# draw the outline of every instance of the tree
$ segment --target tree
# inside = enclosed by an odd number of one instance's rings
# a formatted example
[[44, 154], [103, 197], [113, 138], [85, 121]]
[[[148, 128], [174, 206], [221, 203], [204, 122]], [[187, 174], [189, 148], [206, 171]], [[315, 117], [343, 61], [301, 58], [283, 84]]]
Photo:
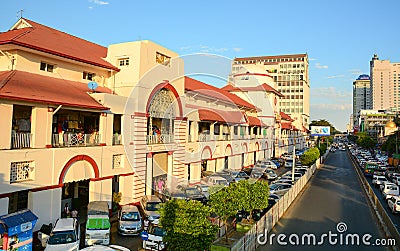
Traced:
[[174, 199], [169, 201], [162, 206], [160, 210], [160, 223], [166, 231], [166, 235], [163, 237], [165, 242], [168, 243], [168, 249], [171, 250], [183, 251], [188, 250], [198, 250], [200, 251], [209, 250], [212, 243], [213, 242], [218, 231], [218, 226], [212, 224], [209, 219], [212, 210], [198, 201], [190, 201]]
[[318, 148], [314, 147], [309, 149], [308, 149], [304, 154], [300, 156], [301, 163], [304, 165], [310, 166], [311, 165], [320, 157], [320, 152]]
[[375, 147], [376, 143], [376, 141], [372, 138], [365, 132], [358, 132], [357, 135], [358, 136], [357, 143], [360, 146], [366, 149], [373, 148]]
[[[220, 219], [224, 223], [225, 227], [225, 232], [227, 233], [228, 227], [227, 222], [228, 218], [235, 215], [241, 208], [240, 198], [237, 195], [237, 190], [233, 189], [229, 186], [230, 187], [224, 187], [216, 192], [210, 194], [209, 204], [212, 210]], [[226, 240], [228, 240], [227, 234], [226, 235]]]

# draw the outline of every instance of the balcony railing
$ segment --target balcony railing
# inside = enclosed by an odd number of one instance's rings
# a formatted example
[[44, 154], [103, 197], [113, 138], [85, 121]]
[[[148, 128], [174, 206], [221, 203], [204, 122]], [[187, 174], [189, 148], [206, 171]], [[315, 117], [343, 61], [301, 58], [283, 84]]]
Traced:
[[209, 134], [199, 134], [199, 142], [205, 142], [210, 141], [211, 137]]
[[113, 137], [112, 144], [114, 145], [118, 145], [122, 144], [121, 141], [121, 136], [123, 135], [119, 134], [117, 134], [117, 133], [113, 135]]
[[74, 133], [65, 133], [63, 134], [53, 134], [52, 142], [52, 146], [55, 147], [77, 147], [94, 146], [99, 145], [100, 138], [99, 134], [95, 133], [90, 134]]
[[12, 140], [11, 138], [12, 143], [11, 145], [12, 149], [30, 148], [30, 144], [32, 135], [31, 133], [19, 132], [12, 134]]
[[173, 135], [165, 134], [161, 134], [157, 135], [147, 135], [146, 138], [146, 142], [148, 145], [153, 144], [164, 144], [173, 143], [174, 141], [174, 137]]

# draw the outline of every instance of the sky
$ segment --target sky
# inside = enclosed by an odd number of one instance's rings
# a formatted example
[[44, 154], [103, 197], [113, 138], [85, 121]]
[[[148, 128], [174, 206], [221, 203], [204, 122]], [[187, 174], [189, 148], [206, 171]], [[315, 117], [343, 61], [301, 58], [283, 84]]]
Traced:
[[[352, 83], [361, 74], [369, 74], [369, 62], [374, 54], [378, 54], [379, 58], [400, 63], [399, 44], [400, 38], [398, 12], [400, 8], [400, 0], [336, 0], [332, 1], [316, 0], [297, 0], [273, 1], [267, 0], [227, 1], [223, 0], [183, 1], [163, 1], [149, 0], [145, 1], [125, 0], [12, 0], [2, 0], [0, 32], [6, 31], [19, 19], [21, 9], [23, 17], [95, 43], [105, 46], [116, 43], [148, 39], [182, 55], [197, 53], [209, 53], [230, 59], [241, 57], [292, 54], [307, 53], [309, 58], [309, 70], [311, 91], [310, 102], [310, 120], [326, 119], [339, 130], [345, 131], [352, 111]], [[221, 86], [225, 84], [215, 81], [214, 85]]]

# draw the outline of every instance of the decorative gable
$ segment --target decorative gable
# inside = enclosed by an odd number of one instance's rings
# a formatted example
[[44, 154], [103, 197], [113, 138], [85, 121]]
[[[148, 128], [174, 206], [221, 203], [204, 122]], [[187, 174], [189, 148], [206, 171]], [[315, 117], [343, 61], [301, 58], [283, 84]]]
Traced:
[[32, 28], [32, 24], [31, 26], [27, 21], [22, 18], [18, 20], [10, 29], [11, 30], [16, 30], [24, 28]]

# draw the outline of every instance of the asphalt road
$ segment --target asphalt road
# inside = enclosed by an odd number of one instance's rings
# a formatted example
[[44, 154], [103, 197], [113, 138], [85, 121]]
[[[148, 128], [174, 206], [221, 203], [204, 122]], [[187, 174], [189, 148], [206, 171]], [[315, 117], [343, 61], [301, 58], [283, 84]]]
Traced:
[[[305, 188], [267, 237], [266, 243], [260, 246], [258, 250], [262, 251], [285, 250], [389, 250], [385, 247], [373, 245], [376, 239], [385, 238], [379, 227], [359, 182], [353, 166], [350, 159], [345, 151], [337, 151], [330, 154], [322, 167], [318, 169]], [[315, 236], [317, 245], [310, 244], [313, 239], [309, 236]], [[371, 246], [363, 244], [363, 236], [366, 242], [370, 242]], [[286, 238], [279, 241], [278, 235]], [[355, 245], [357, 238], [359, 238], [359, 245]], [[307, 245], [300, 245], [303, 243]], [[298, 244], [296, 244], [298, 238]]]

